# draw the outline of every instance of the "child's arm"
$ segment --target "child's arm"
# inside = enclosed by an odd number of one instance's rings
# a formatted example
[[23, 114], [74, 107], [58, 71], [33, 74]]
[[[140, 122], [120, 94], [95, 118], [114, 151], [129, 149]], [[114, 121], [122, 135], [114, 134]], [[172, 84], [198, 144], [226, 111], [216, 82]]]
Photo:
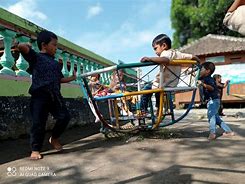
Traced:
[[216, 82], [217, 87], [222, 88], [226, 88], [223, 86], [225, 85], [219, 82]]
[[230, 81], [228, 79], [224, 84], [219, 82], [216, 82], [216, 85], [221, 88], [226, 88], [228, 84]]
[[62, 83], [66, 83], [70, 82], [74, 80], [76, 80], [76, 72], [74, 71], [72, 76], [68, 77], [61, 78], [60, 82]]
[[214, 89], [214, 87], [210, 85], [206, 84], [202, 81], [200, 80], [197, 81], [198, 84], [203, 86], [203, 88], [207, 89], [209, 91], [213, 91]]
[[169, 64], [170, 60], [168, 58], [164, 57], [143, 57], [141, 60], [141, 62], [153, 62], [159, 64]]
[[232, 12], [236, 10], [239, 6], [244, 5], [245, 5], [245, 0], [235, 0], [228, 10], [227, 12]]
[[99, 83], [96, 81], [91, 81], [91, 79], [88, 83], [89, 86], [93, 86]]
[[227, 80], [224, 85], [223, 88], [226, 88], [230, 81], [231, 80]]
[[[20, 43], [16, 42], [15, 44], [14, 42], [14, 46], [16, 50], [17, 51], [21, 53], [21, 54], [24, 58], [29, 64], [29, 68], [32, 70], [33, 67], [37, 60], [35, 59], [37, 59], [37, 55], [36, 55], [37, 53], [31, 48], [31, 44], [29, 43]], [[32, 74], [32, 71], [31, 72]]]
[[73, 76], [61, 78], [61, 82], [60, 80], [61, 83], [66, 83], [70, 82], [74, 80], [76, 80], [76, 76], [73, 75]]
[[15, 49], [20, 52], [24, 54], [28, 54], [30, 50], [31, 46], [30, 44], [24, 43], [15, 43]]
[[192, 60], [198, 61], [196, 62], [200, 64], [201, 61], [197, 56], [193, 55]]

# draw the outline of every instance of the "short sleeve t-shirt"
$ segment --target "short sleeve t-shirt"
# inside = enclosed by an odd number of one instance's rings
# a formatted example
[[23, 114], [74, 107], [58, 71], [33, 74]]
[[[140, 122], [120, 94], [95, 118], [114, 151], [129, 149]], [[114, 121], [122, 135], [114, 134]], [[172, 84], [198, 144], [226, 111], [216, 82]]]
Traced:
[[[174, 76], [176, 75], [179, 76], [181, 72], [181, 66], [170, 66], [164, 67], [166, 66], [162, 65], [163, 69], [163, 83], [161, 86], [166, 87], [176, 87], [178, 83], [178, 77]], [[164, 57], [169, 59], [171, 61], [175, 59], [192, 59], [193, 57], [193, 55], [192, 54], [182, 53], [176, 50], [169, 49], [171, 50], [165, 50], [161, 53], [160, 57]], [[159, 71], [155, 78], [154, 82], [153, 80], [153, 84], [152, 88], [159, 88], [160, 86], [160, 75], [160, 71]]]
[[57, 94], [60, 94], [60, 84], [61, 78], [63, 78], [64, 77], [61, 71], [61, 65], [51, 56], [45, 53], [38, 53], [34, 51], [34, 50], [30, 48], [30, 50], [28, 54], [22, 54], [26, 61], [27, 60], [30, 66], [30, 70], [32, 75], [32, 83], [29, 92], [31, 94], [37, 90], [41, 88], [44, 88]]
[[215, 89], [212, 91], [210, 91], [205, 88], [203, 88], [203, 93], [205, 101], [206, 100], [214, 99], [218, 99], [219, 98], [218, 94], [218, 90], [215, 80], [210, 76], [206, 76], [208, 77], [203, 77], [205, 78], [201, 79], [204, 83], [213, 87]]

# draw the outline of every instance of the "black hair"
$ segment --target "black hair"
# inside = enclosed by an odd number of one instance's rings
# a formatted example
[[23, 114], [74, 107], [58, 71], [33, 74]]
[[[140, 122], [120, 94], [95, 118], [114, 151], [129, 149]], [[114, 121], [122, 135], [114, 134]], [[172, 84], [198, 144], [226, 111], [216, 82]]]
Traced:
[[37, 44], [40, 51], [42, 48], [42, 43], [48, 44], [52, 39], [52, 38], [57, 40], [58, 38], [54, 33], [46, 30], [44, 30], [40, 32], [37, 37]]
[[213, 77], [216, 81], [216, 79], [221, 77], [221, 75], [220, 74], [217, 74], [213, 75]]
[[202, 64], [202, 68], [203, 66], [206, 70], [210, 70], [210, 75], [212, 75], [213, 74], [215, 70], [215, 66], [214, 63], [210, 62], [205, 62]]
[[160, 34], [154, 38], [152, 42], [152, 47], [154, 47], [154, 45], [159, 44], [160, 46], [165, 43], [167, 45], [168, 49], [171, 49], [171, 39], [165, 34]]

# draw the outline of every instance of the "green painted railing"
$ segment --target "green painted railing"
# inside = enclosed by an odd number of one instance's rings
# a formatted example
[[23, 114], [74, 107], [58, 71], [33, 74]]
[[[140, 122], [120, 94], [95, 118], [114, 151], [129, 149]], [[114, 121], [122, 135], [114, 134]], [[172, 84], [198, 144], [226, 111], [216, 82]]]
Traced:
[[[36, 34], [44, 29], [36, 25], [29, 21], [0, 8], [0, 43], [2, 42], [3, 47], [1, 49], [3, 53], [0, 59], [0, 74], [5, 75], [23, 77], [28, 77], [29, 79], [30, 75], [27, 71], [29, 66], [27, 61], [20, 55], [19, 56], [12, 50], [11, 49], [15, 40], [19, 41], [20, 43], [29, 42], [31, 43], [34, 50], [38, 51], [36, 40]], [[58, 37], [58, 48], [57, 52], [55, 56], [57, 61], [62, 61], [63, 65], [62, 71], [65, 76], [69, 76], [73, 74], [74, 69], [76, 69], [78, 78], [79, 80], [82, 73], [89, 72], [106, 67], [116, 65], [113, 62], [88, 50], [73, 43], [61, 37]], [[105, 82], [110, 80], [108, 74], [103, 74], [100, 81]], [[136, 70], [126, 70], [131, 75], [136, 75]]]

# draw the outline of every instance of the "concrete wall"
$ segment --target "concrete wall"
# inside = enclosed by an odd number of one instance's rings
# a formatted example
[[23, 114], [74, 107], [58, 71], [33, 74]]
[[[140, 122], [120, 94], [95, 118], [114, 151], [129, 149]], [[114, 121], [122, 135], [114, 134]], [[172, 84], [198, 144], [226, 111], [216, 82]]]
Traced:
[[[30, 97], [18, 96], [20, 97], [0, 97], [0, 140], [11, 138], [15, 139], [22, 135], [29, 134], [31, 125], [31, 119], [29, 107], [30, 101]], [[77, 125], [83, 125], [87, 124], [94, 123], [95, 118], [90, 109], [88, 105], [86, 100], [82, 98], [66, 98], [65, 101], [72, 118], [70, 122], [68, 128]], [[51, 130], [55, 122], [55, 120], [50, 115], [47, 122], [47, 130]], [[103, 102], [99, 104], [99, 105], [105, 117], [108, 115], [107, 109], [107, 103]]]
[[[30, 79], [28, 78], [15, 77], [0, 75], [0, 139], [17, 138], [22, 135], [29, 134], [31, 123], [30, 111], [29, 107], [30, 101], [30, 94], [29, 96], [28, 91], [30, 84]], [[69, 124], [69, 127], [76, 125], [83, 125], [91, 123], [94, 123], [95, 118], [90, 109], [88, 105], [86, 100], [82, 97], [83, 95], [80, 89], [80, 86], [76, 84], [62, 84], [61, 91], [65, 99], [67, 107], [70, 113], [72, 118]], [[106, 102], [100, 102], [99, 105], [104, 117], [108, 117], [108, 110]], [[50, 115], [47, 124], [47, 130], [52, 128], [55, 122]]]

